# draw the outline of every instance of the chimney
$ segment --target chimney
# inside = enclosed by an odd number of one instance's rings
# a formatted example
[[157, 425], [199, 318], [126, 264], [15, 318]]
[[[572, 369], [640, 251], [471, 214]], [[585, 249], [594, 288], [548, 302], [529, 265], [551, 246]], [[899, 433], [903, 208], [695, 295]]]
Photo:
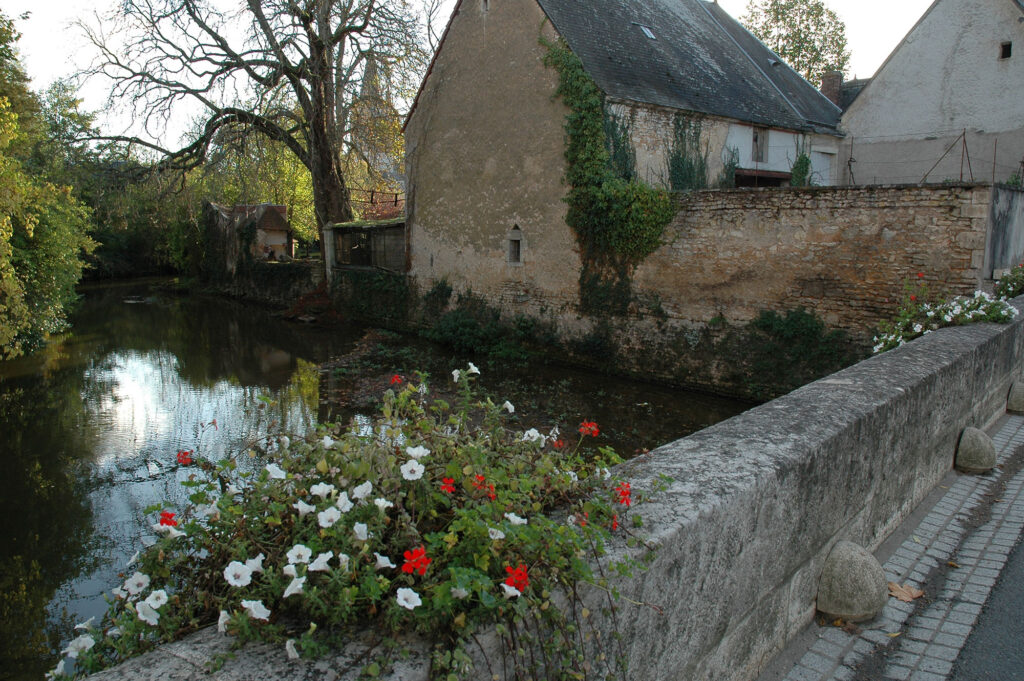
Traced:
[[843, 82], [843, 74], [839, 71], [828, 71], [823, 74], [820, 92], [837, 106], [842, 108], [841, 101], [841, 89]]

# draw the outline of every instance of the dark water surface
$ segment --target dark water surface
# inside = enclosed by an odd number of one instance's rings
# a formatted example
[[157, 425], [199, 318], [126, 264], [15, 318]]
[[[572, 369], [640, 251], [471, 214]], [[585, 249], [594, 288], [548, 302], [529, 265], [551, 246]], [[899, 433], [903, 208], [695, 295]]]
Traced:
[[[88, 289], [73, 320], [73, 330], [33, 357], [0, 364], [0, 679], [38, 679], [57, 662], [57, 651], [71, 639], [74, 624], [105, 612], [104, 595], [121, 582], [127, 560], [144, 542], [154, 517], [144, 511], [151, 504], [184, 500], [175, 453], [186, 448], [214, 458], [246, 449], [278, 431], [302, 436], [324, 421], [343, 421], [372, 412], [370, 405], [394, 374], [425, 370], [439, 389], [450, 383], [450, 371], [467, 363], [425, 342], [357, 327], [315, 328], [282, 321], [261, 307], [222, 300], [165, 295], [142, 281]], [[610, 444], [625, 456], [675, 439], [745, 410], [745, 403], [540, 363], [492, 365], [477, 361], [483, 373], [478, 384], [496, 398], [516, 404], [514, 420], [526, 428], [559, 424], [570, 433], [581, 420], [596, 420], [602, 429], [601, 444]], [[319, 365], [334, 360], [337, 367], [321, 372]]]

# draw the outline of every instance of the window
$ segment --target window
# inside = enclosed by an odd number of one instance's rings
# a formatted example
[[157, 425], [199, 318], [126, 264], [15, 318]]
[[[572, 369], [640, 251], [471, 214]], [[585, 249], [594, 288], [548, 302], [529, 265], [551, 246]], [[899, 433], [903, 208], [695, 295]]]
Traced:
[[755, 162], [765, 162], [768, 158], [769, 128], [754, 127], [753, 132], [752, 159]]
[[1009, 59], [1012, 55], [1012, 42], [1002, 42], [1000, 48], [1000, 59]]
[[481, 0], [481, 5], [482, 11], [487, 12], [489, 9], [489, 0]]
[[515, 225], [508, 235], [508, 264], [522, 264], [522, 233], [518, 225]]
[[640, 28], [646, 37], [652, 40], [656, 40], [656, 37], [652, 30], [646, 26], [640, 24]]

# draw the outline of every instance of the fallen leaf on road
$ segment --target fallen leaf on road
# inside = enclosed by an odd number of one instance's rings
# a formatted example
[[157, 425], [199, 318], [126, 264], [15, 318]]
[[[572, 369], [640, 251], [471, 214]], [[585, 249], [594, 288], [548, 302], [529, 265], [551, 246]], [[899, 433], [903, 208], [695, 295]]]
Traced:
[[888, 582], [889, 594], [904, 602], [910, 602], [925, 595], [923, 591], [907, 585], [898, 585], [893, 582]]
[[958, 568], [962, 567], [960, 565], [953, 561], [949, 561], [948, 560], [947, 565], [952, 568]]
[[890, 632], [892, 633], [887, 633], [888, 638], [895, 638], [900, 636], [902, 632]]

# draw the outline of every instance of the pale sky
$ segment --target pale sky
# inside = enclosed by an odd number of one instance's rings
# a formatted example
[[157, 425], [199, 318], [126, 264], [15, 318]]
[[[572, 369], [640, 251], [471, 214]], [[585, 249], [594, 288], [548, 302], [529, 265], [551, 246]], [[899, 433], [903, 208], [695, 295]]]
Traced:
[[[41, 90], [54, 80], [70, 75], [77, 68], [88, 64], [93, 54], [76, 28], [70, 25], [75, 19], [89, 17], [93, 11], [105, 12], [115, 4], [114, 0], [49, 0], [42, 3], [38, 0], [3, 0], [3, 11], [15, 20], [17, 28], [23, 34], [18, 46], [34, 89]], [[933, 0], [824, 0], [826, 5], [836, 12], [846, 25], [851, 58], [850, 77], [870, 77], [892, 50], [931, 4]], [[100, 83], [90, 83], [82, 90], [87, 110], [105, 109], [105, 86]], [[749, 0], [718, 0], [719, 4], [737, 19], [744, 14]], [[114, 111], [101, 118], [105, 131], [111, 133], [122, 132], [123, 120]], [[32, 12], [27, 20], [17, 19], [25, 11]]]

